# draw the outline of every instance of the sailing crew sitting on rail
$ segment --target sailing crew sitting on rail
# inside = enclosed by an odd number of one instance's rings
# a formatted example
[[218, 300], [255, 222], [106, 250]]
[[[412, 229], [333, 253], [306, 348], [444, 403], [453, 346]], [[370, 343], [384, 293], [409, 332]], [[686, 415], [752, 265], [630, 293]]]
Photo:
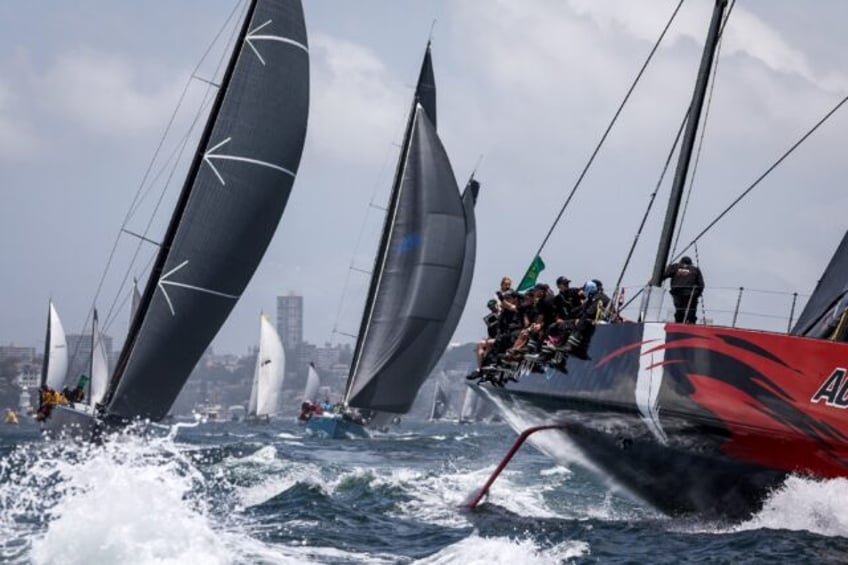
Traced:
[[604, 292], [603, 283], [598, 279], [593, 279], [591, 280], [598, 288], [596, 298], [597, 299], [594, 322], [605, 321], [609, 321], [609, 317], [611, 313], [609, 310], [609, 306], [611, 302], [611, 298]]
[[[478, 369], [482, 367], [483, 359], [493, 344], [498, 333], [499, 322], [499, 318], [501, 311], [499, 300], [492, 299], [487, 302], [487, 306], [489, 313], [483, 319], [487, 329], [487, 337], [477, 342], [475, 351], [477, 360]], [[475, 378], [479, 375], [476, 370], [467, 377], [470, 378]]]
[[67, 398], [60, 392], [54, 391], [45, 384], [40, 388], [40, 404], [36, 416], [37, 421], [42, 421], [49, 417], [54, 406], [58, 404], [67, 404]]
[[86, 374], [81, 374], [78, 380], [78, 382], [75, 388], [69, 392], [68, 401], [75, 403], [80, 403], [84, 401], [85, 395], [85, 388], [88, 382], [89, 378]]
[[[487, 307], [490, 312], [483, 319], [487, 329], [487, 337], [477, 342], [475, 349], [478, 369], [482, 366], [484, 357], [494, 343], [498, 333], [499, 323], [499, 319], [501, 312], [500, 301], [492, 299], [487, 302]], [[478, 372], [474, 372], [467, 378], [476, 378]]]
[[301, 411], [298, 417], [298, 422], [305, 422], [309, 420], [314, 412], [312, 403], [309, 401], [303, 401], [301, 407]]
[[585, 283], [582, 289], [584, 299], [581, 314], [567, 340], [565, 348], [569, 355], [585, 360], [589, 360], [588, 349], [590, 341], [595, 329], [595, 323], [601, 319], [603, 308], [603, 298], [596, 283], [591, 280]]
[[479, 358], [480, 368], [494, 364], [495, 360], [509, 349], [521, 331], [523, 318], [519, 310], [521, 295], [512, 289], [504, 293], [503, 307], [498, 318], [498, 325], [496, 337], [491, 340], [484, 340], [489, 344], [483, 355]]
[[512, 290], [512, 280], [509, 276], [505, 276], [501, 279], [498, 291], [496, 291], [496, 295], [499, 301], [503, 301], [503, 295]]
[[496, 337], [498, 325], [498, 318], [500, 311], [500, 305], [498, 301], [494, 299], [492, 299], [487, 302], [487, 307], [489, 312], [483, 319], [487, 329], [487, 337], [492, 339]]
[[664, 273], [662, 280], [670, 277], [670, 291], [675, 307], [675, 322], [692, 324], [696, 323], [697, 303], [703, 292], [704, 286], [704, 280], [700, 269], [692, 263], [691, 257], [683, 256], [678, 263], [670, 264]]
[[510, 361], [517, 361], [524, 352], [530, 340], [532, 329], [536, 323], [537, 318], [537, 314], [535, 302], [534, 289], [530, 289], [521, 297], [518, 309], [520, 324], [519, 330], [507, 353], [507, 359]]

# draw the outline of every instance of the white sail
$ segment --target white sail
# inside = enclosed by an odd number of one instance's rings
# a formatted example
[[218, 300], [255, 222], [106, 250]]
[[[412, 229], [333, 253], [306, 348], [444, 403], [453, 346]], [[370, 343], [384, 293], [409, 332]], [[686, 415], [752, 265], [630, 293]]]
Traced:
[[460, 421], [470, 421], [474, 419], [477, 407], [478, 395], [470, 388], [466, 388], [464, 399], [460, 414]]
[[260, 341], [255, 370], [253, 388], [248, 413], [260, 416], [269, 416], [277, 412], [279, 395], [282, 387], [284, 376], [285, 356], [283, 347], [279, 336], [270, 320], [263, 313], [260, 318]]
[[311, 362], [308, 369], [308, 375], [303, 397], [303, 401], [315, 401], [320, 384], [320, 379], [314, 366]]
[[90, 385], [89, 404], [93, 406], [102, 399], [107, 387], [109, 375], [108, 370], [108, 362], [102, 336], [99, 330], [99, 324], [96, 309], [94, 313], [92, 332], [92, 351], [91, 366]]
[[46, 350], [46, 357], [43, 361], [47, 364], [43, 382], [49, 387], [54, 390], [61, 389], [64, 385], [68, 368], [68, 354], [65, 333], [60, 319], [54, 306], [51, 301], [49, 305], [49, 315]]

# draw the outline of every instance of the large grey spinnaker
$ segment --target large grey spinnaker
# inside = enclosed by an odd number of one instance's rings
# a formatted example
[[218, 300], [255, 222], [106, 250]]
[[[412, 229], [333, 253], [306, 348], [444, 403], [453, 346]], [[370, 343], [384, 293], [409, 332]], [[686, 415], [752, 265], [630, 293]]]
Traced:
[[[345, 402], [353, 407], [382, 412], [403, 413], [408, 411], [429, 371], [428, 367], [459, 285], [465, 254], [466, 221], [462, 203], [451, 165], [433, 124], [435, 109], [435, 86], [425, 91], [433, 94], [431, 107], [425, 109], [417, 94], [423, 90], [419, 84], [407, 127], [383, 232], [345, 394]], [[430, 67], [429, 44], [423, 67]], [[432, 78], [432, 72], [422, 72], [420, 76]]]
[[432, 371], [441, 358], [449, 344], [455, 332], [466, 305], [472, 284], [476, 257], [476, 226], [475, 207], [480, 186], [479, 182], [475, 180], [472, 174], [462, 194], [462, 201], [466, 224], [465, 245], [465, 252], [460, 281], [452, 302], [449, 314], [443, 325], [439, 339], [434, 348], [433, 355], [427, 366], [427, 372]]
[[125, 420], [138, 417], [158, 420], [165, 416], [199, 358], [220, 329], [256, 269], [272, 237], [287, 202], [302, 153], [308, 113], [309, 85], [308, 47], [302, 8], [300, 0], [254, 0], [250, 6], [193, 162], [111, 380], [105, 403], [105, 414], [112, 419]]

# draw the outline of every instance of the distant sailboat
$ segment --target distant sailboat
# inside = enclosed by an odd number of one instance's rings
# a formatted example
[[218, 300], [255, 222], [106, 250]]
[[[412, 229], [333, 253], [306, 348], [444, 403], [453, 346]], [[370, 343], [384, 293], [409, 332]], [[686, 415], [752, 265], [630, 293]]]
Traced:
[[456, 326], [466, 299], [474, 262], [468, 251], [469, 215], [473, 218], [473, 205], [468, 209], [461, 198], [448, 156], [436, 132], [436, 94], [430, 47], [428, 43], [405, 133], [386, 218], [352, 362], [344, 399], [345, 405], [364, 411], [375, 423], [408, 411], [422, 384], [435, 366]]
[[260, 339], [255, 368], [254, 379], [247, 414], [247, 419], [260, 420], [267, 420], [277, 412], [279, 407], [279, 398], [284, 379], [285, 359], [284, 349], [279, 336], [273, 325], [265, 314], [260, 314]]
[[89, 391], [87, 396], [89, 405], [94, 407], [96, 403], [101, 401], [108, 385], [108, 360], [99, 327], [97, 310], [95, 309], [93, 314], [92, 335], [92, 348], [90, 372]]
[[137, 279], [133, 278], [133, 283], [131, 301], [131, 307], [130, 318], [132, 319], [135, 315], [141, 301], [141, 295], [139, 290], [138, 285]]
[[318, 390], [320, 386], [320, 378], [315, 368], [313, 363], [310, 363], [308, 369], [308, 374], [303, 396], [303, 402], [313, 401], [317, 399]]
[[434, 389], [433, 400], [429, 416], [430, 421], [439, 420], [445, 417], [450, 407], [450, 400], [448, 394], [441, 385], [440, 379], [436, 379]]
[[470, 423], [488, 421], [498, 419], [495, 406], [488, 400], [482, 396], [473, 387], [466, 387], [463, 403], [459, 417], [459, 423]]
[[59, 391], [64, 385], [68, 369], [68, 353], [65, 332], [57, 312], [51, 300], [49, 304], [44, 356], [43, 355], [42, 374], [40, 384]]
[[[188, 376], [227, 318], [259, 264], [283, 214], [297, 172], [305, 138], [309, 99], [309, 58], [302, 6], [299, 0], [251, 0], [185, 182], [133, 319], [126, 339], [96, 416], [109, 425], [124, 425], [135, 419], [159, 420], [166, 416]], [[96, 425], [91, 413], [54, 409], [49, 428], [77, 424], [84, 432]]]

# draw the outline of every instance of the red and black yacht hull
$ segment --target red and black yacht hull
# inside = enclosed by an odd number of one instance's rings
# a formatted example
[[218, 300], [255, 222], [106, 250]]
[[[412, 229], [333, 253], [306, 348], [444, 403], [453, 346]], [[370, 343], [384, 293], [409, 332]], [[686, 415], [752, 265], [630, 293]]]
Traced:
[[503, 388], [485, 384], [478, 388], [498, 406], [511, 426], [519, 431], [531, 426], [557, 424], [562, 429], [538, 433], [533, 443], [562, 462], [583, 464], [664, 513], [738, 519], [758, 510], [767, 494], [791, 473], [823, 478], [848, 476], [848, 382], [848, 344], [765, 332], [720, 327], [657, 323], [625, 323], [598, 326], [589, 347], [590, 360], [568, 359], [567, 374], [549, 367], [543, 374], [520, 368]]

